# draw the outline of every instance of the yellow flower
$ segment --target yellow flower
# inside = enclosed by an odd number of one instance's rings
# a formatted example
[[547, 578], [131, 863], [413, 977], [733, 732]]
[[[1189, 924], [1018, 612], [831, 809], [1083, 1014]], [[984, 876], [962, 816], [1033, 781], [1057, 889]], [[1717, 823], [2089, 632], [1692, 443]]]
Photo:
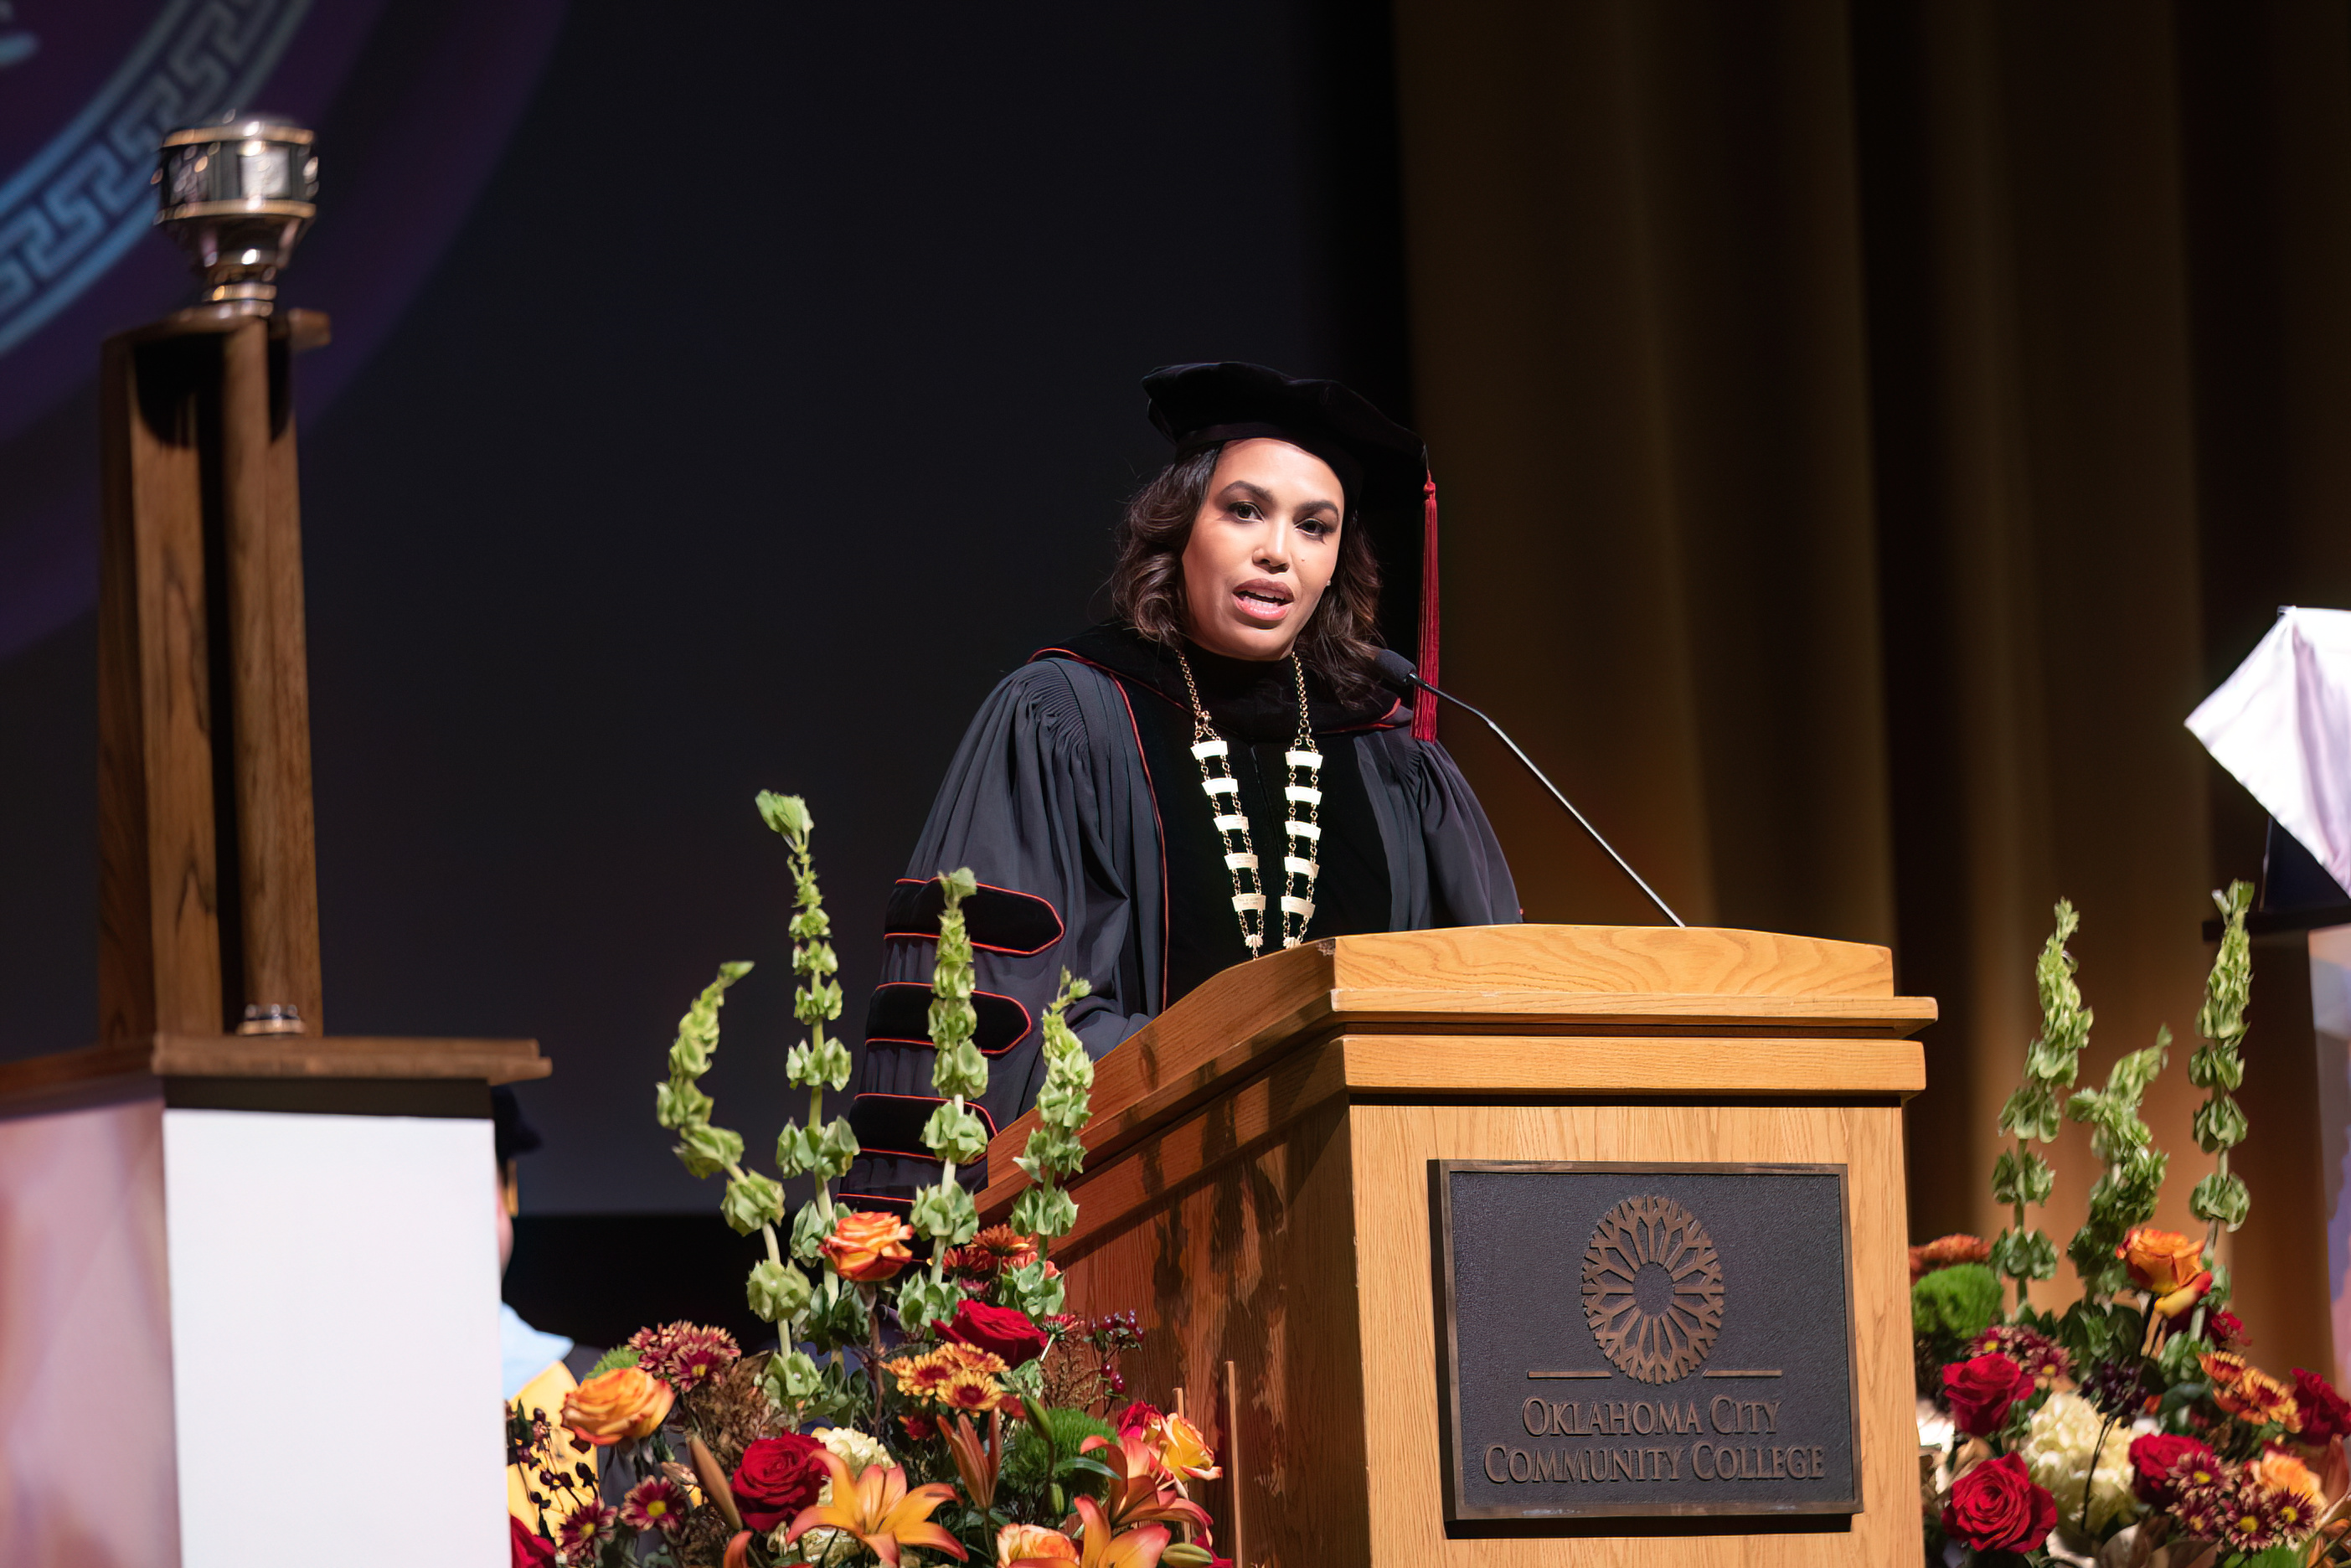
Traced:
[[2202, 1243], [2195, 1239], [2145, 1225], [2132, 1228], [2116, 1249], [2116, 1257], [2126, 1261], [2135, 1282], [2155, 1298], [2154, 1312], [2164, 1318], [2174, 1318], [2202, 1299], [2213, 1282], [2213, 1273], [2202, 1266]]
[[1154, 1424], [1160, 1444], [1160, 1459], [1174, 1475], [1198, 1479], [1216, 1479], [1222, 1473], [1198, 1428], [1181, 1414], [1166, 1414]]
[[646, 1437], [658, 1429], [671, 1410], [675, 1396], [670, 1385], [639, 1368], [623, 1366], [589, 1380], [566, 1394], [561, 1415], [562, 1424], [582, 1440], [600, 1447]]
[[1062, 1532], [1040, 1525], [1015, 1523], [1005, 1527], [998, 1534], [996, 1545], [997, 1556], [1000, 1568], [1021, 1568], [1025, 1564], [1075, 1563], [1079, 1562], [1079, 1546]]
[[909, 1489], [903, 1467], [872, 1465], [853, 1477], [847, 1462], [828, 1449], [815, 1455], [830, 1474], [831, 1500], [804, 1509], [792, 1521], [784, 1539], [793, 1542], [815, 1528], [836, 1530], [854, 1536], [888, 1568], [900, 1568], [902, 1550], [909, 1546], [943, 1552], [959, 1561], [968, 1560], [967, 1551], [946, 1529], [928, 1521], [933, 1511], [956, 1495], [952, 1484], [934, 1483]]

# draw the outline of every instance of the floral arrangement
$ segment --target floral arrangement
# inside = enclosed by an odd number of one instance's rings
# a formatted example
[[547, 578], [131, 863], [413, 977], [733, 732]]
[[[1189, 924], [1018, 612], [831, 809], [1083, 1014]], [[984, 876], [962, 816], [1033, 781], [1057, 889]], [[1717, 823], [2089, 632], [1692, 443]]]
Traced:
[[[2236, 1101], [2251, 977], [2245, 919], [2252, 889], [2241, 882], [2219, 895], [2224, 936], [2208, 980], [2188, 1074], [2208, 1095], [2193, 1124], [2199, 1147], [2215, 1160], [2190, 1197], [2201, 1237], [2150, 1227], [2168, 1164], [2137, 1113], [2147, 1089], [2168, 1063], [2169, 1031], [2117, 1061], [2104, 1088], [2074, 1088], [2092, 1023], [2066, 945], [2080, 923], [2064, 902], [2035, 968], [2043, 1022], [2000, 1124], [2015, 1140], [1995, 1161], [1992, 1188], [2012, 1220], [1993, 1240], [1952, 1235], [1911, 1249], [1912, 1302], [1919, 1388], [1922, 1501], [1929, 1559], [1948, 1564], [2082, 1564], [2101, 1568], [2342, 1568], [2351, 1563], [2351, 1468], [2344, 1454], [2351, 1406], [2321, 1375], [2296, 1367], [2290, 1384], [2252, 1364], [2246, 1327], [2227, 1307], [2229, 1281], [2210, 1256], [2221, 1232], [2244, 1223], [2250, 1197], [2227, 1159], [2248, 1128]], [[2083, 1292], [2061, 1315], [2033, 1310], [2026, 1287], [2055, 1274], [2056, 1247], [2027, 1218], [2053, 1192], [2052, 1168], [2032, 1145], [2053, 1142], [2065, 1120], [2085, 1126], [2102, 1166], [2083, 1226], [2066, 1249]]]
[[[1064, 1016], [1087, 986], [1067, 975], [1040, 1024], [1048, 1071], [1038, 1103], [1041, 1124], [1015, 1163], [1032, 1181], [1004, 1224], [985, 1228], [956, 1172], [986, 1151], [987, 1125], [967, 1104], [986, 1090], [989, 1067], [975, 1043], [971, 946], [960, 904], [977, 887], [969, 871], [946, 873], [929, 1018], [940, 1103], [922, 1134], [945, 1168], [903, 1218], [837, 1204], [830, 1188], [861, 1151], [844, 1117], [824, 1118], [824, 1096], [847, 1087], [850, 1054], [827, 1030], [843, 1004], [810, 851], [813, 820], [800, 799], [761, 792], [758, 809], [788, 846], [793, 880], [794, 1018], [809, 1031], [785, 1056], [788, 1082], [809, 1094], [805, 1121], [785, 1118], [769, 1176], [747, 1164], [743, 1136], [711, 1121], [715, 1102], [698, 1086], [716, 1051], [723, 998], [753, 966], [726, 963], [682, 1019], [655, 1109], [689, 1171], [727, 1177], [720, 1211], [738, 1235], [760, 1234], [765, 1252], [746, 1281], [750, 1308], [779, 1334], [776, 1350], [748, 1354], [725, 1332], [681, 1322], [641, 1332], [601, 1362], [555, 1412], [519, 1412], [509, 1422], [509, 1456], [528, 1475], [537, 1520], [514, 1524], [517, 1564], [847, 1568], [946, 1559], [1010, 1568], [1231, 1568], [1214, 1552], [1210, 1516], [1191, 1492], [1222, 1474], [1205, 1436], [1185, 1414], [1128, 1398], [1119, 1360], [1141, 1343], [1132, 1313], [1091, 1319], [1070, 1313], [1051, 1243], [1072, 1231], [1078, 1210], [1064, 1184], [1081, 1169], [1093, 1065]], [[787, 1181], [806, 1180], [810, 1194], [787, 1221]]]

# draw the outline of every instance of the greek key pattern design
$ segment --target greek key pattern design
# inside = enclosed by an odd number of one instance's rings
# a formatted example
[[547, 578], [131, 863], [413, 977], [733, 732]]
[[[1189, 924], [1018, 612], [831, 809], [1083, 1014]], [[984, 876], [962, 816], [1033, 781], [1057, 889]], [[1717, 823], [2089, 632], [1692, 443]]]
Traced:
[[4, 355], [77, 298], [151, 226], [153, 201], [150, 181], [161, 136], [168, 130], [202, 121], [239, 107], [268, 77], [308, 10], [311, 0], [172, 0], [109, 80], [70, 124], [0, 186], [0, 355]]

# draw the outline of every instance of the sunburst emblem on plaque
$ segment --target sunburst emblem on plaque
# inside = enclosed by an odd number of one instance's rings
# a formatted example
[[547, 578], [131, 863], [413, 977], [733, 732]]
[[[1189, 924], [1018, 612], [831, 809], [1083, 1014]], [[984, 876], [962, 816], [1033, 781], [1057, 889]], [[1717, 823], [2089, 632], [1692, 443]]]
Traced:
[[[1669, 1198], [1653, 1195], [1625, 1199], [1601, 1219], [1585, 1251], [1583, 1276], [1583, 1308], [1598, 1344], [1612, 1363], [1633, 1378], [1650, 1385], [1674, 1382], [1696, 1371], [1710, 1351], [1722, 1322], [1723, 1289], [1720, 1265], [1711, 1239], [1695, 1217]], [[1662, 1268], [1671, 1281], [1669, 1303], [1654, 1314], [1641, 1307], [1635, 1289], [1637, 1276], [1651, 1264]]]

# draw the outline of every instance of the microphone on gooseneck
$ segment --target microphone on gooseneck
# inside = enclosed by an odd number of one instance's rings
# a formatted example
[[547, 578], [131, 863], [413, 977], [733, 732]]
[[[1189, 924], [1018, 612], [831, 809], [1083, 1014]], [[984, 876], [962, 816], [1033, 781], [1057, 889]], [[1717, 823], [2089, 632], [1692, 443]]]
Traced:
[[1464, 700], [1437, 689], [1418, 676], [1415, 664], [1392, 649], [1383, 649], [1376, 654], [1375, 664], [1383, 681], [1407, 697], [1422, 691], [1463, 709], [1481, 719], [1667, 917], [1678, 928], [1686, 924], [1517, 744], [1489, 716]]

